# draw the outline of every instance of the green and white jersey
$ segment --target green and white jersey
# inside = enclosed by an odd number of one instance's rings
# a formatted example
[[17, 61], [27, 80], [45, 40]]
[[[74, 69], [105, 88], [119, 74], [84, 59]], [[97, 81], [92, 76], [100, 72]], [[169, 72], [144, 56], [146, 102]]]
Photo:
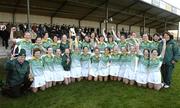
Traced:
[[44, 75], [43, 68], [43, 63], [41, 59], [37, 59], [33, 58], [30, 60], [29, 59], [31, 69], [32, 71], [33, 76], [36, 76], [34, 77]]
[[53, 51], [54, 53], [56, 50], [56, 49], [60, 48], [60, 43], [55, 42], [57, 43], [54, 42], [52, 43], [51, 44]]
[[116, 53], [112, 54], [111, 55], [110, 60], [112, 65], [119, 65], [120, 61], [120, 54], [119, 53], [115, 54]]
[[136, 38], [130, 38], [126, 39], [126, 40], [128, 44], [133, 46], [137, 44], [138, 42], [139, 44], [139, 40]]
[[[57, 66], [62, 65], [62, 57], [60, 56], [56, 56], [55, 54], [54, 59], [54, 65], [56, 66], [59, 65]], [[55, 66], [54, 68], [56, 68]]]
[[91, 62], [92, 64], [96, 64], [99, 63], [100, 59], [100, 55], [96, 56], [98, 55], [93, 55], [91, 58]]
[[137, 72], [140, 73], [147, 73], [148, 71], [149, 63], [149, 59], [148, 58], [144, 58], [144, 56], [140, 55], [138, 56], [139, 58]]
[[131, 61], [133, 61], [138, 58], [138, 54], [129, 54]]
[[151, 46], [151, 41], [142, 41], [139, 47], [141, 48], [139, 48], [141, 52], [142, 53], [144, 49], [149, 49], [150, 51], [151, 47], [150, 44]]
[[131, 56], [128, 54], [121, 54], [120, 58], [120, 62], [123, 63], [130, 63], [131, 61]]
[[43, 55], [42, 58], [44, 69], [45, 71], [49, 71], [53, 72], [54, 70], [54, 64], [53, 66], [54, 62], [54, 57], [52, 55], [50, 56], [46, 54], [47, 55]]
[[28, 41], [24, 39], [23, 39], [19, 41], [18, 40], [17, 44], [20, 50], [21, 49], [25, 49], [26, 51], [26, 56], [31, 57], [32, 55], [32, 51], [33, 45], [31, 41]]
[[46, 52], [44, 51], [45, 49], [42, 44], [38, 44], [34, 43], [33, 45], [32, 52], [33, 50], [33, 49], [38, 48], [42, 51], [41, 52], [42, 55], [43, 53], [42, 52]]
[[90, 54], [84, 55], [86, 54], [81, 54], [81, 58], [80, 59], [82, 66], [83, 67], [89, 67], [90, 63], [91, 55]]
[[149, 59], [143, 57], [145, 56], [142, 55], [137, 56], [139, 57], [139, 64], [142, 64], [147, 67], [149, 66]]
[[107, 42], [107, 47], [111, 48], [109, 49], [114, 49], [112, 48], [118, 44], [114, 41], [113, 42], [109, 43], [111, 42]]
[[49, 38], [47, 39], [42, 39], [42, 41], [43, 47], [47, 49], [49, 46], [50, 48], [53, 41]]
[[43, 45], [42, 47], [42, 44], [33, 43], [32, 45], [33, 49], [37, 48], [42, 49]]
[[99, 49], [101, 53], [103, 53], [105, 48], [107, 47], [107, 44], [104, 42], [100, 43], [100, 41], [97, 45], [97, 46]]
[[80, 52], [72, 52], [71, 57], [72, 62], [71, 63], [71, 68], [77, 67], [81, 67], [81, 63], [80, 59], [81, 61], [81, 56]]
[[91, 58], [91, 67], [98, 70], [99, 68], [100, 55], [93, 55]]
[[100, 58], [101, 63], [102, 63], [106, 64], [110, 62], [110, 55], [108, 55], [102, 54]]
[[162, 64], [163, 60], [164, 59], [160, 56], [158, 56], [158, 57], [154, 59], [150, 58], [149, 63], [149, 68], [150, 72], [160, 72], [160, 68]]
[[91, 57], [91, 55], [90, 54], [84, 55], [86, 54], [81, 54], [81, 59], [79, 60], [84, 61], [89, 61]]
[[157, 41], [159, 42], [153, 41], [152, 41], [150, 45], [150, 49], [153, 50], [154, 49], [158, 49], [159, 43], [161, 42]]
[[86, 46], [87, 48], [88, 46], [89, 51], [91, 47], [90, 42], [82, 41], [82, 45], [81, 43], [82, 49]]
[[138, 59], [139, 59], [137, 54], [129, 54], [131, 60], [130, 65], [131, 69], [135, 71], [137, 71]]
[[110, 59], [110, 55], [108, 55], [102, 54], [100, 58], [99, 67], [100, 69], [104, 69], [109, 67]]
[[121, 50], [123, 47], [127, 47], [128, 45], [127, 41], [119, 41], [118, 44], [118, 46]]

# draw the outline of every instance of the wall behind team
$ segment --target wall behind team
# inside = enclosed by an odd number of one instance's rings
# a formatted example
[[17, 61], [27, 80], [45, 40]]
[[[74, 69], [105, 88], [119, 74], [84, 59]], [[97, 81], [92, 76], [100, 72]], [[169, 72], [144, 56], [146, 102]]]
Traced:
[[[60, 25], [64, 24], [68, 25], [72, 25], [79, 26], [79, 21], [76, 19], [60, 18], [54, 17], [52, 20], [52, 24], [56, 24]], [[47, 16], [31, 15], [30, 16], [30, 23], [44, 24], [45, 23], [50, 24], [51, 22], [51, 18]], [[95, 21], [91, 21], [83, 20], [81, 21], [80, 22], [80, 26], [83, 27], [87, 27], [100, 28], [100, 23]], [[0, 12], [0, 22], [13, 22], [13, 17], [12, 13], [10, 13]], [[15, 17], [14, 22], [17, 23], [26, 23], [27, 21], [27, 15], [25, 14], [21, 14], [17, 13], [16, 15], [15, 13]], [[129, 26], [127, 25], [123, 25], [119, 24], [118, 27], [118, 31], [122, 31], [122, 28], [124, 28], [124, 31], [129, 31]], [[131, 29], [131, 31], [133, 31], [137, 33], [138, 34], [140, 34], [140, 27], [136, 26], [132, 26]], [[108, 31], [111, 30], [112, 25], [113, 26], [115, 31], [116, 27], [116, 24], [110, 23], [109, 22], [107, 27]], [[152, 34], [156, 33], [156, 29], [152, 29], [151, 27], [150, 31], [150, 35], [154, 35]], [[106, 26], [105, 25], [104, 23], [101, 23], [101, 27], [102, 29]], [[145, 28], [145, 32], [148, 33], [149, 33], [149, 29], [147, 28]]]

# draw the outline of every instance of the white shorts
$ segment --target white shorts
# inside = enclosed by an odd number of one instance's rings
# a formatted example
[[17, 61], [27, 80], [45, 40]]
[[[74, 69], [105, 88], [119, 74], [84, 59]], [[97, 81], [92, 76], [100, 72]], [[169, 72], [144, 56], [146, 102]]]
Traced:
[[161, 84], [161, 73], [159, 72], [150, 72], [148, 76], [148, 79], [147, 79], [149, 83], [157, 84]]
[[99, 69], [91, 67], [90, 70], [89, 75], [93, 76], [94, 77], [98, 77], [99, 73]]
[[124, 78], [131, 80], [135, 80], [135, 72], [131, 70], [133, 69], [129, 68], [131, 67], [127, 68], [125, 72], [124, 73], [123, 79]]
[[80, 78], [81, 76], [81, 67], [74, 67], [76, 68], [71, 68], [71, 77], [74, 78]]
[[84, 77], [88, 77], [89, 71], [89, 67], [87, 68], [83, 68], [81, 69], [81, 73], [82, 75], [80, 76]]
[[71, 75], [70, 71], [65, 71], [63, 72], [64, 74], [64, 78], [70, 78], [71, 76]]
[[123, 78], [124, 77], [125, 69], [125, 68], [120, 67], [118, 74], [119, 77]]
[[119, 70], [120, 67], [118, 66], [110, 66], [110, 75], [113, 76], [118, 76]]
[[49, 71], [46, 71], [45, 69], [44, 74], [45, 80], [46, 82], [50, 82], [53, 81], [53, 72]]
[[33, 82], [31, 86], [32, 87], [36, 88], [44, 86], [46, 84], [44, 75], [40, 75], [42, 76], [35, 76]]
[[99, 76], [108, 76], [109, 74], [110, 68], [108, 67], [106, 68], [101, 68], [99, 71]]
[[136, 82], [142, 84], [147, 84], [148, 73], [145, 73], [137, 72], [136, 77]]
[[57, 70], [53, 72], [53, 81], [63, 81], [64, 80], [64, 76], [63, 72], [65, 71], [61, 70], [58, 70], [57, 72]]

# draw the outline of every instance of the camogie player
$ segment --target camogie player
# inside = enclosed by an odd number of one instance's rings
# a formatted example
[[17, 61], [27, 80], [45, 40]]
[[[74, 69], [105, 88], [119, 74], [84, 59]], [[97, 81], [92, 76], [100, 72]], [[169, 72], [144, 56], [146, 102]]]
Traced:
[[93, 52], [97, 41], [98, 41], [97, 36], [95, 32], [92, 32], [91, 35], [90, 42], [91, 50], [91, 54]]
[[80, 36], [76, 36], [74, 41], [72, 41], [71, 49], [74, 50], [76, 48], [78, 48], [81, 53], [82, 47], [82, 42], [80, 40]]
[[153, 40], [150, 45], [151, 50], [154, 49], [158, 49], [158, 47], [160, 43], [160, 37], [158, 33], [155, 33], [153, 36]]
[[129, 38], [128, 38], [125, 40], [129, 43], [128, 44], [132, 45], [136, 45], [138, 43], [139, 45], [140, 41], [137, 37], [135, 32], [132, 32]]
[[160, 55], [161, 56], [158, 56], [158, 52], [157, 49], [153, 49], [151, 52], [151, 54], [149, 62], [149, 73], [147, 81], [148, 81], [148, 87], [151, 88], [155, 89], [156, 90], [160, 90], [162, 86], [161, 83], [161, 73], [160, 71], [163, 60], [165, 54], [166, 46], [166, 41], [167, 40], [163, 39], [163, 46], [162, 51]]
[[128, 49], [127, 47], [123, 47], [121, 48], [120, 61], [120, 69], [118, 75], [118, 79], [119, 81], [123, 79], [124, 77], [124, 73], [125, 75], [128, 71], [132, 71], [130, 69], [131, 66], [130, 65], [130, 58], [129, 54]]
[[64, 72], [63, 74], [64, 70], [62, 64], [62, 58], [61, 51], [59, 48], [55, 50], [54, 63], [53, 62], [54, 67], [53, 78], [53, 85], [54, 87], [57, 83], [62, 84], [62, 81], [64, 81]]
[[119, 50], [118, 46], [114, 46], [111, 56], [110, 61], [110, 65], [111, 63], [110, 68], [110, 79], [113, 80], [117, 80], [120, 67], [119, 62], [120, 64], [120, 57]]
[[43, 47], [42, 42], [42, 38], [40, 37], [36, 37], [35, 43], [33, 43], [33, 49], [38, 48], [41, 50], [41, 54], [45, 54], [46, 53], [46, 49]]
[[81, 60], [81, 55], [80, 51], [78, 47], [76, 47], [72, 53], [71, 56], [72, 61], [71, 66], [71, 81], [74, 82], [75, 82], [75, 80], [76, 78], [79, 82], [81, 79], [81, 63], [80, 58]]
[[114, 41], [113, 36], [114, 35], [108, 35], [107, 39], [108, 37], [107, 46], [108, 47], [111, 49], [112, 52], [115, 45], [116, 47], [117, 43]]
[[109, 72], [110, 68], [110, 48], [106, 47], [104, 50], [104, 52], [101, 57], [100, 59], [99, 66], [99, 80], [102, 81], [104, 80], [105, 81], [109, 80], [108, 79]]
[[127, 58], [127, 67], [125, 68], [130, 68], [126, 70], [129, 70], [125, 72], [123, 78], [123, 82], [126, 84], [130, 83], [128, 84], [133, 85], [134, 85], [136, 76], [137, 67], [138, 63], [138, 59], [136, 47], [134, 46], [130, 46], [129, 51], [130, 49], [130, 51]]
[[85, 46], [83, 49], [83, 53], [81, 55], [81, 60], [80, 58], [81, 62], [81, 69], [82, 77], [85, 77], [87, 80], [89, 72], [90, 68], [90, 66], [91, 62], [90, 64], [91, 55], [87, 52], [89, 51], [88, 47]]
[[[66, 35], [65, 34], [63, 35], [62, 36], [60, 44], [60, 48], [62, 53], [66, 52], [65, 51], [65, 49], [70, 48], [70, 42], [68, 40]], [[71, 36], [70, 35], [70, 37], [71, 37]]]
[[45, 32], [45, 33], [42, 40], [43, 47], [47, 49], [49, 47], [51, 47], [52, 42], [53, 42], [51, 38], [49, 38], [48, 32]]
[[60, 45], [60, 42], [58, 41], [58, 37], [55, 35], [54, 34], [53, 41], [51, 44], [52, 48], [53, 48], [53, 52], [56, 52], [56, 49], [58, 49]]
[[104, 36], [102, 35], [99, 36], [99, 41], [97, 43], [96, 47], [98, 47], [100, 51], [101, 54], [104, 53], [104, 49], [108, 46], [107, 45], [104, 40]]
[[92, 80], [94, 77], [94, 81], [97, 81], [98, 79], [99, 71], [99, 67], [100, 55], [99, 48], [95, 47], [97, 48], [94, 48], [94, 54], [91, 58], [91, 65], [89, 75], [88, 80]]
[[90, 52], [91, 45], [90, 41], [90, 37], [87, 35], [85, 35], [84, 40], [83, 40], [81, 45], [83, 46], [81, 46], [82, 48], [87, 47], [89, 52]]
[[14, 48], [15, 50], [18, 46], [19, 52], [21, 48], [22, 49], [25, 49], [26, 53], [26, 60], [27, 60], [31, 59], [32, 55], [32, 51], [33, 45], [31, 41], [31, 36], [30, 32], [25, 32], [24, 34], [24, 38], [22, 39], [15, 39], [13, 33], [14, 31], [15, 33], [16, 29], [17, 28], [13, 27], [11, 29], [10, 37], [10, 41], [17, 43], [16, 44], [15, 48]]
[[45, 90], [45, 85], [46, 85], [43, 69], [43, 63], [40, 57], [41, 57], [41, 52], [39, 48], [35, 48], [33, 51], [33, 55], [32, 59], [29, 60], [30, 64], [30, 72], [32, 73], [34, 81], [33, 79], [33, 81], [32, 86], [31, 84], [32, 90], [35, 94], [38, 90], [39, 87], [41, 90]]
[[54, 60], [53, 49], [50, 47], [48, 47], [47, 50], [47, 54], [43, 55], [42, 57], [44, 70], [44, 74], [46, 82], [46, 88], [52, 87], [52, 83], [54, 79], [53, 78], [54, 67], [53, 63], [54, 65]]
[[141, 87], [141, 86], [146, 87], [148, 74], [149, 74], [148, 70], [149, 62], [149, 57], [150, 51], [148, 49], [144, 49], [143, 51], [143, 55], [138, 55], [139, 58], [137, 71], [136, 76], [136, 81], [138, 86]]
[[120, 36], [120, 41], [117, 40], [119, 49], [122, 50], [120, 49], [124, 48], [128, 46], [128, 44], [131, 44], [127, 42], [125, 36], [123, 35]]
[[70, 82], [71, 84], [71, 77], [70, 79], [71, 75], [70, 71], [71, 69], [71, 62], [72, 62], [70, 53], [70, 49], [68, 48], [66, 48], [64, 53], [62, 57], [62, 64], [64, 71], [64, 81], [67, 86]]
[[139, 46], [140, 54], [143, 55], [143, 50], [146, 49], [150, 50], [151, 48], [151, 41], [149, 41], [149, 38], [147, 34], [143, 34], [142, 39], [142, 40]]

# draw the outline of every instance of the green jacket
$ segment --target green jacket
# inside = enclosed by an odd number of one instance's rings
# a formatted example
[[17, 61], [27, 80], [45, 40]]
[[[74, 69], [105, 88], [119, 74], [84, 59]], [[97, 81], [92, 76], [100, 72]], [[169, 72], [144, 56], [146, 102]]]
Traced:
[[69, 56], [70, 61], [67, 65], [67, 58], [68, 58], [65, 53], [62, 57], [62, 65], [65, 71], [70, 71], [71, 67], [71, 56]]
[[64, 53], [66, 48], [69, 48], [69, 42], [67, 41], [66, 43], [62, 43], [61, 41], [60, 45], [60, 49], [62, 53]]
[[20, 84], [24, 82], [25, 78], [27, 78], [30, 72], [30, 68], [29, 63], [28, 61], [24, 61], [24, 62], [25, 63], [21, 64], [16, 60], [18, 59], [13, 59], [15, 60], [11, 60], [7, 61], [6, 66], [5, 64], [5, 69], [7, 73], [7, 77], [6, 81], [8, 85], [8, 86], [12, 87]]
[[[175, 40], [172, 39], [166, 42], [166, 48], [165, 55], [163, 61], [163, 63], [171, 65], [172, 64], [171, 61], [173, 60], [177, 62], [180, 56], [179, 51], [179, 49], [177, 43], [176, 44]], [[159, 55], [161, 53], [163, 45], [163, 43], [162, 41], [159, 45], [158, 49]]]

